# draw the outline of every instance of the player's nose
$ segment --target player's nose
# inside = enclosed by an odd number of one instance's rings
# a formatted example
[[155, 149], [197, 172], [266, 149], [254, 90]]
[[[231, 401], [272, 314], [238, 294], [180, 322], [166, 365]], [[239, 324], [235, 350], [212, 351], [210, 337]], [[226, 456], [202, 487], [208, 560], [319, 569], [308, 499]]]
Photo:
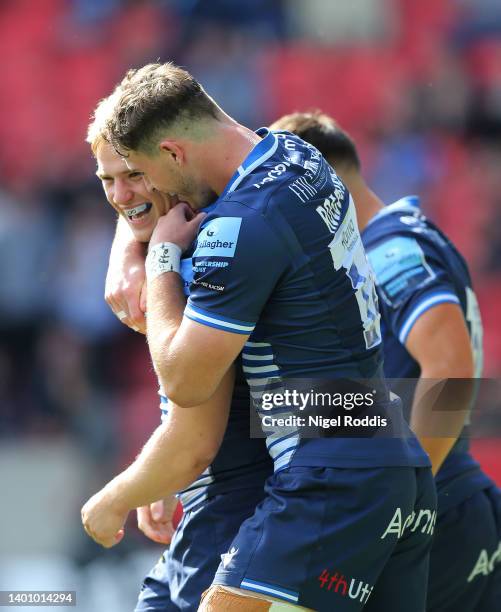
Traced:
[[133, 197], [133, 193], [128, 186], [121, 181], [116, 181], [115, 183], [113, 196], [114, 202], [118, 205], [123, 205], [128, 204]]

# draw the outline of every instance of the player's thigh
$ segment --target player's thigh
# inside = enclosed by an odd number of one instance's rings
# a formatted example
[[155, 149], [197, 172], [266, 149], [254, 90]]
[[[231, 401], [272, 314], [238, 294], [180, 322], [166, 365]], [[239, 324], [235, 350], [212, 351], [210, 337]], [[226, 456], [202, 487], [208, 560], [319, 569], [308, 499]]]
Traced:
[[501, 606], [501, 489], [495, 486], [485, 491], [485, 495], [489, 499], [496, 525], [497, 541], [497, 546], [492, 554], [488, 555], [488, 565], [485, 570], [489, 575], [480, 600], [474, 612], [498, 612]]
[[182, 524], [183, 530], [179, 537], [175, 538], [169, 552], [169, 576], [172, 601], [178, 605], [180, 610], [195, 610], [199, 604], [201, 595], [211, 584], [221, 560], [221, 555], [226, 553], [241, 524], [253, 514], [257, 505], [264, 496], [264, 486], [226, 492], [211, 499], [199, 509], [188, 513]]
[[167, 560], [166, 558], [168, 550], [162, 556], [143, 581], [134, 612], [179, 612], [179, 608], [172, 602], [170, 592]]
[[227, 551], [241, 524], [252, 514], [264, 495], [263, 487], [255, 487], [230, 491], [211, 498], [188, 512], [184, 515], [175, 533], [169, 549], [151, 571], [145, 579], [138, 600], [137, 612], [147, 612], [159, 610], [193, 611], [197, 609], [202, 594], [211, 584], [221, 559], [221, 555]]
[[[499, 612], [501, 605], [501, 561], [497, 561], [499, 562], [494, 566], [493, 571], [489, 576], [481, 597], [477, 605], [474, 609], [474, 612]], [[499, 547], [499, 557], [501, 557], [501, 542]]]
[[[491, 561], [495, 556], [500, 536], [493, 507], [487, 491], [481, 489], [458, 505], [451, 508], [438, 518], [430, 560], [430, 571], [427, 602], [427, 611], [432, 612], [454, 612], [459, 609], [463, 612], [472, 612], [476, 610], [483, 595], [490, 584], [494, 567]], [[484, 612], [499, 609], [501, 598], [496, 607], [482, 607], [478, 609]]]
[[[417, 492], [416, 473], [415, 468], [380, 468], [358, 469], [311, 468], [289, 468], [269, 479], [267, 486], [267, 496], [251, 518], [243, 524], [218, 570], [214, 583], [243, 589], [277, 598], [290, 603], [321, 611], [359, 611], [365, 605], [378, 578], [399, 540], [393, 534], [395, 527], [385, 536], [397, 513], [400, 518], [400, 528], [404, 530], [404, 523], [414, 510]], [[435, 497], [430, 508], [430, 517], [435, 508]]]
[[436, 494], [435, 485], [430, 470], [421, 468], [416, 470], [417, 493], [414, 508], [401, 524], [399, 520], [399, 513], [394, 516], [384, 535], [394, 539], [395, 545], [382, 571], [377, 580], [370, 598], [364, 611], [371, 612], [423, 612], [425, 608], [429, 570], [429, 561], [436, 521]]

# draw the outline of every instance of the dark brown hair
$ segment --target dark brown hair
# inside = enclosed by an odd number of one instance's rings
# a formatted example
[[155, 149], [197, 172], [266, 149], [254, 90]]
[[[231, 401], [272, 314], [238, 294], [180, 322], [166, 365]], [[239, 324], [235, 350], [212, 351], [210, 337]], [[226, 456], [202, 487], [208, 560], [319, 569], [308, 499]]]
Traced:
[[327, 160], [335, 166], [342, 166], [360, 171], [361, 165], [355, 144], [348, 134], [342, 130], [335, 120], [318, 110], [302, 113], [298, 112], [281, 117], [270, 126], [273, 130], [283, 130], [290, 131], [317, 148]]
[[209, 117], [218, 118], [219, 109], [200, 84], [186, 71], [170, 63], [161, 64], [157, 63], [147, 65], [139, 69], [129, 70], [117, 89], [121, 92], [116, 101], [113, 112], [107, 121], [107, 130], [112, 144], [120, 152], [131, 150], [151, 151], [155, 144], [153, 140], [158, 131], [165, 131], [181, 120], [188, 120], [187, 125], [193, 127], [197, 120]]

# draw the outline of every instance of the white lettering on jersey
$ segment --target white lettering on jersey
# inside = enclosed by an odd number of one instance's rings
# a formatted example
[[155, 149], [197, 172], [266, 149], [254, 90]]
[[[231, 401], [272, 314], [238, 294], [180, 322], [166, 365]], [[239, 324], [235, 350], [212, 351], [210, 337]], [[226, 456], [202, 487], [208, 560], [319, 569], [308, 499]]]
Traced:
[[388, 535], [394, 534], [397, 538], [401, 538], [407, 528], [414, 532], [421, 526], [421, 533], [429, 535], [433, 534], [436, 522], [436, 511], [429, 509], [420, 509], [417, 518], [415, 512], [410, 513], [403, 521], [402, 511], [400, 507], [397, 507], [385, 531], [381, 537], [381, 539], [385, 539]]
[[253, 184], [254, 188], [260, 189], [263, 185], [267, 183], [272, 182], [277, 178], [286, 172], [288, 167], [291, 165], [288, 161], [283, 161], [270, 170], [264, 178], [258, 183]]
[[331, 209], [332, 221], [338, 223], [337, 231], [329, 246], [335, 270], [345, 269], [346, 273], [349, 278], [354, 289], [364, 333], [366, 348], [371, 348], [381, 343], [380, 316], [373, 272], [366, 258], [357, 224], [354, 204], [350, 195], [349, 207], [340, 226], [337, 218], [338, 212], [334, 213], [334, 203]]
[[487, 576], [493, 572], [496, 565], [501, 562], [501, 541], [500, 541], [497, 548], [490, 558], [487, 549], [482, 549], [476, 562], [474, 567], [467, 580], [468, 583], [472, 581], [476, 577], [480, 575]]

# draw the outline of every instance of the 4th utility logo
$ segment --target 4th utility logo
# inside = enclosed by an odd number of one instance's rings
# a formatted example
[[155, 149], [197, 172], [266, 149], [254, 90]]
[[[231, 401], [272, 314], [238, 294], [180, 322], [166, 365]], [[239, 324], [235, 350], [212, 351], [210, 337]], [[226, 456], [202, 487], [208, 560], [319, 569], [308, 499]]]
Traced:
[[331, 574], [325, 568], [318, 578], [321, 588], [336, 594], [353, 599], [365, 604], [368, 600], [373, 590], [373, 586], [361, 580], [353, 578], [345, 577], [341, 572], [335, 571]]

